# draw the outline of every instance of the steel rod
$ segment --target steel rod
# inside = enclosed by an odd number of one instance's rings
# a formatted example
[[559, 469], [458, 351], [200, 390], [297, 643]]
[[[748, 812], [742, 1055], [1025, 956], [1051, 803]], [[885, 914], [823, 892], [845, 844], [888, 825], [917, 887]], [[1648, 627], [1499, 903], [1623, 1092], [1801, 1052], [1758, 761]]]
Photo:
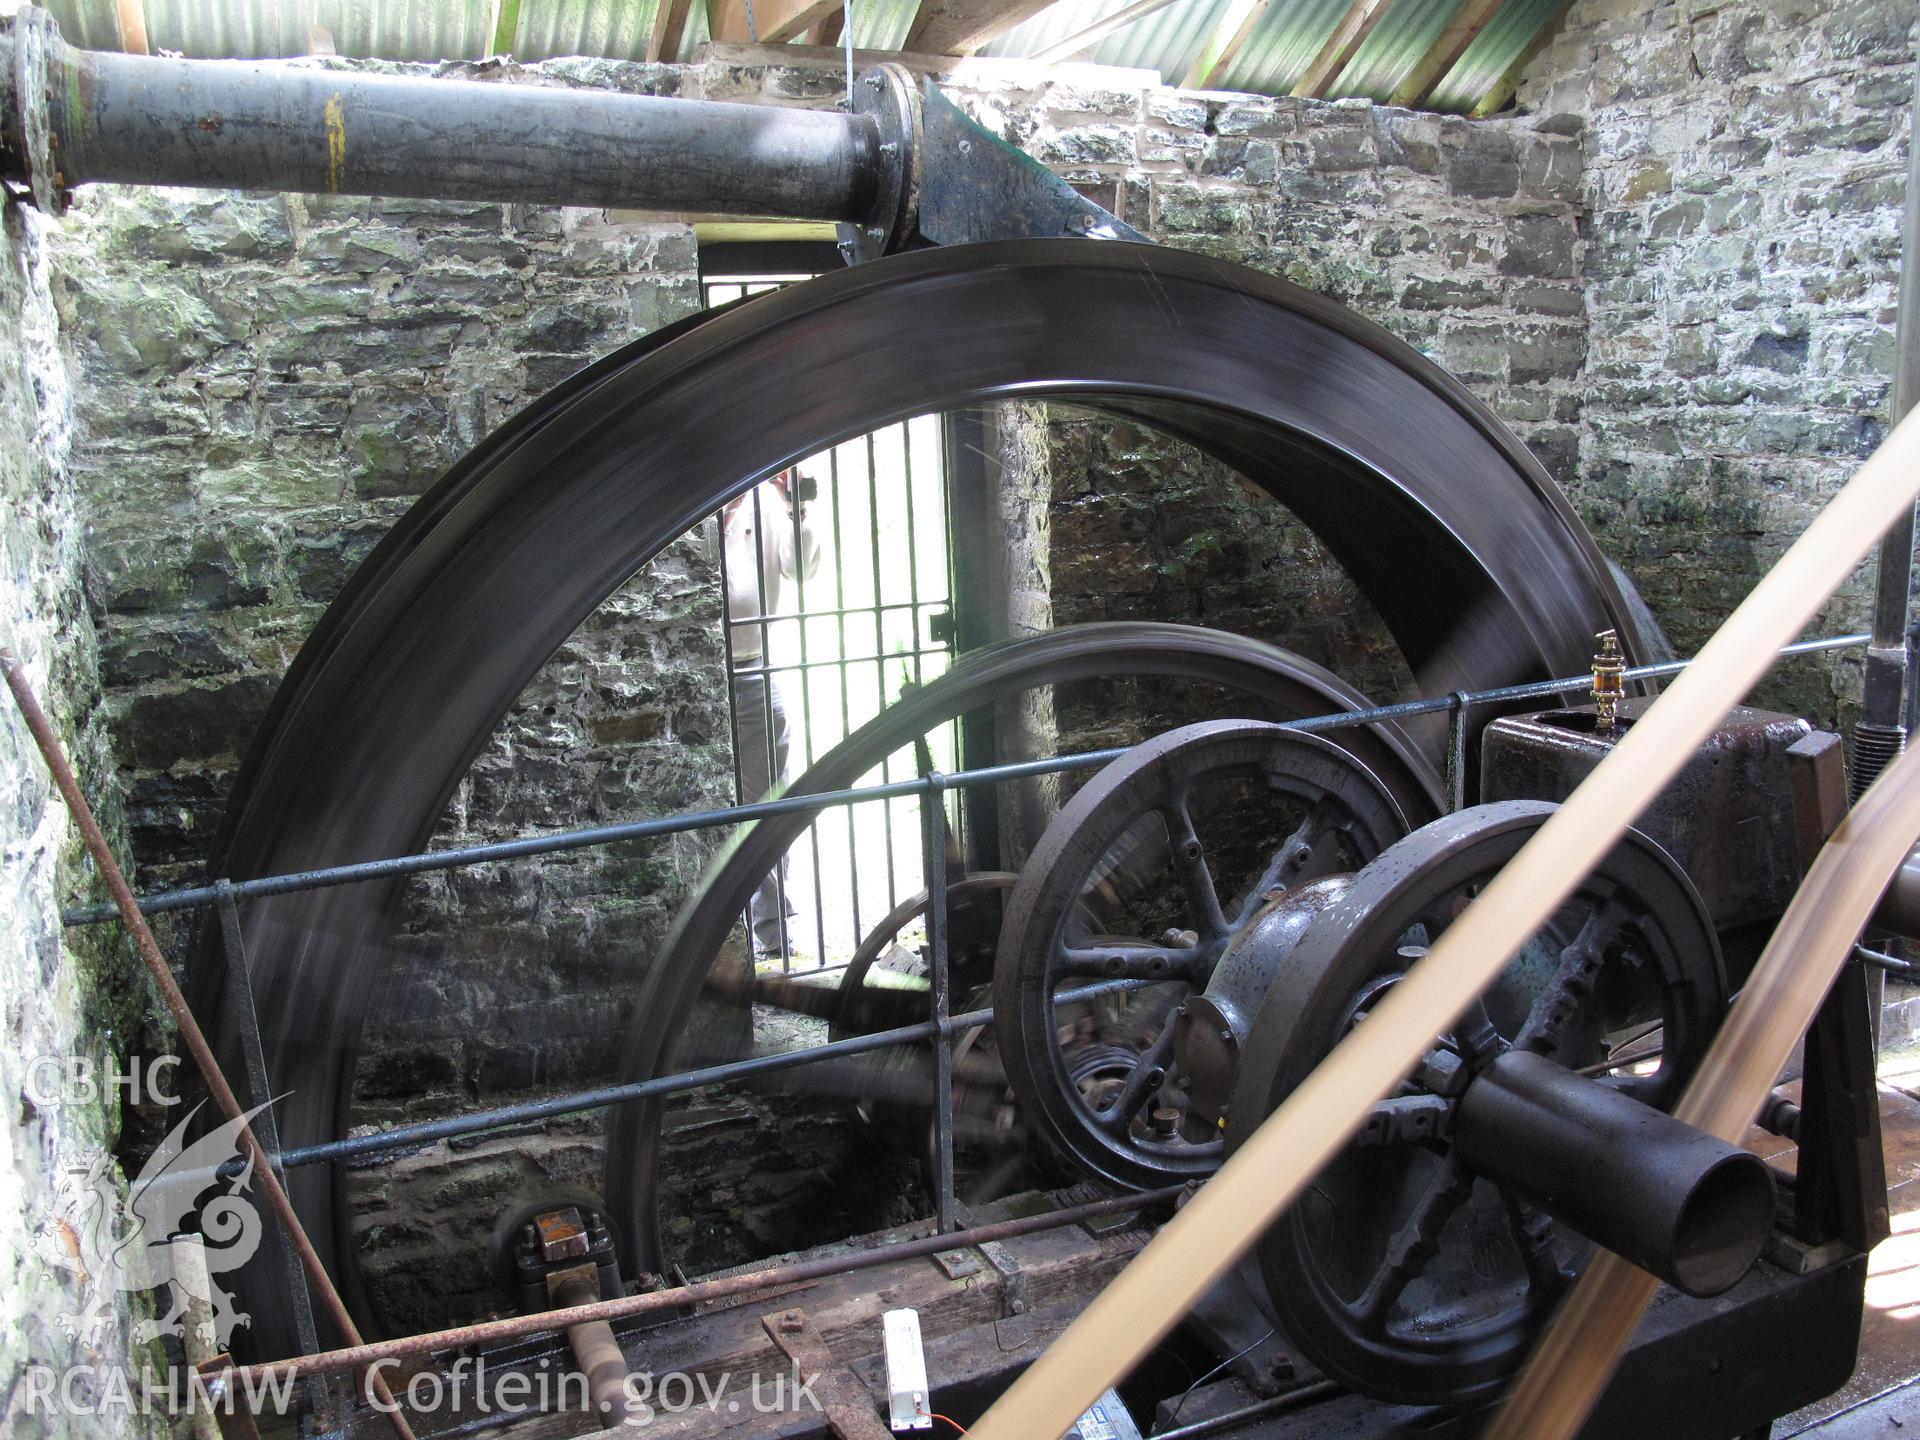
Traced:
[[[628, 1083], [589, 1089], [529, 1102], [443, 1118], [284, 1151], [277, 1157], [283, 1169], [346, 1160], [485, 1131], [512, 1127], [584, 1111], [730, 1082], [834, 1058], [847, 1057], [932, 1038], [937, 1032], [932, 1019], [820, 1045], [762, 1055]], [[1099, 982], [1057, 993], [1055, 1004], [1072, 1003], [1150, 984], [1146, 980], [1125, 979]], [[994, 1023], [991, 1007], [950, 1015], [945, 1024], [947, 1035]]]
[[956, 1249], [1015, 1238], [1117, 1214], [1137, 1212], [1173, 1202], [1186, 1190], [1186, 1186], [1171, 1186], [1049, 1212], [891, 1243], [865, 1250], [785, 1264], [586, 1305], [505, 1318], [272, 1362], [206, 1372], [207, 1383], [242, 1387], [239, 1393], [260, 1393], [266, 1386], [311, 1375], [361, 1369], [383, 1360], [396, 1361], [441, 1350], [500, 1343], [589, 1323], [618, 1320], [824, 1279]]
[[946, 1232], [955, 1228], [953, 1069], [948, 902], [947, 831], [944, 792], [937, 769], [925, 777], [933, 788], [922, 798], [927, 903], [925, 909], [935, 1070], [934, 1089], [936, 1229]]
[[881, 189], [880, 130], [871, 116], [820, 110], [687, 100], [552, 86], [359, 73], [330, 67], [118, 54], [72, 48], [42, 16], [0, 36], [0, 93], [8, 119], [39, 110], [49, 138], [45, 156], [8, 156], [16, 180], [37, 164], [57, 170], [57, 190], [100, 182], [706, 212], [865, 223]]
[[[921, 793], [927, 789], [927, 781], [917, 778], [880, 785], [784, 797], [778, 800], [377, 860], [234, 882], [231, 890], [237, 898], [273, 895], [560, 852]], [[977, 786], [1101, 766], [1126, 753], [1125, 746], [953, 772], [941, 778], [946, 788]], [[1452, 710], [1463, 702], [1457, 694], [1280, 722], [1287, 728], [1313, 733]], [[1465, 703], [1476, 705], [1546, 697], [1591, 688], [1590, 674], [1465, 694]], [[151, 894], [136, 901], [142, 913], [154, 914], [212, 905], [219, 897], [217, 886], [207, 885]], [[1783, 658], [1867, 645], [1870, 635], [1859, 633], [1795, 643], [1778, 652]], [[67, 910], [62, 919], [68, 925], [103, 923], [117, 916], [111, 904]], [[1667, 677], [1684, 670], [1689, 661], [1674, 661], [1629, 668], [1624, 677], [1633, 680]]]
[[[258, 1182], [334, 1323], [350, 1342], [359, 1343], [359, 1333], [291, 1203], [269, 1153], [255, 1133], [180, 988], [83, 793], [60, 740], [14, 654], [0, 646], [0, 670], [26, 724], [135, 945], [220, 1113], [236, 1126], [236, 1142], [251, 1160]], [[414, 1440], [414, 1431], [393, 1399], [383, 1377], [370, 1373], [368, 1381], [385, 1404], [394, 1431], [404, 1440]]]

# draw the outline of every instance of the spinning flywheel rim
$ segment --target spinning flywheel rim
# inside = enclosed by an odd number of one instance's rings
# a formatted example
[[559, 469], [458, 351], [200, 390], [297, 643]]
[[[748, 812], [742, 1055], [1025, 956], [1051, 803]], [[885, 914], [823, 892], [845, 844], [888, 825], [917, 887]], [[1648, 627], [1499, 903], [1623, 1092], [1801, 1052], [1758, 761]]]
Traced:
[[[676, 326], [603, 361], [504, 427], [429, 492], [356, 576], [290, 670], [236, 788], [214, 870], [236, 880], [418, 849], [427, 842], [459, 778], [547, 657], [603, 599], [674, 538], [780, 465], [897, 419], [983, 400], [1057, 397], [1156, 426], [1222, 459], [1287, 502], [1325, 541], [1383, 612], [1426, 691], [1489, 687], [1580, 667], [1593, 629], [1614, 624], [1637, 659], [1641, 637], [1589, 537], [1537, 462], [1458, 383], [1383, 331], [1320, 296], [1200, 255], [1117, 243], [1051, 240], [929, 250], [868, 264]], [[280, 1126], [289, 1146], [337, 1134], [370, 978], [399, 885], [282, 895], [246, 905], [243, 920], [276, 1089], [291, 1090]], [[277, 1354], [298, 1341], [267, 1246], [243, 1279], [256, 1315], [250, 1345]], [[352, 1300], [356, 1267], [342, 1265], [330, 1179], [309, 1171], [290, 1174], [295, 1201]], [[212, 950], [194, 976], [199, 1013], [217, 1015], [221, 960]], [[1391, 593], [1409, 573], [1424, 577], [1419, 598]], [[237, 1061], [239, 1037], [219, 1035], [222, 1060]]]

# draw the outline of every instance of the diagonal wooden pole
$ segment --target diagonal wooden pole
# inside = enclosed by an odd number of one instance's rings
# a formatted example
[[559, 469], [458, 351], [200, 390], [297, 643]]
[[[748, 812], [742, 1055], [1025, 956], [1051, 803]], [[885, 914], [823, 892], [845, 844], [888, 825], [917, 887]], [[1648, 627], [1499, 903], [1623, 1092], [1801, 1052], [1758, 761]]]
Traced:
[[1373, 1105], [1385, 1097], [1602, 858], [1732, 708], [1764, 674], [1779, 648], [1794, 638], [1920, 491], [1920, 417], [1903, 421], [1732, 614], [1688, 667], [1365, 1021], [1356, 1027], [973, 1429], [974, 1440], [1039, 1440], [1064, 1434], [1105, 1388], [1129, 1372], [1235, 1262], [1349, 1140]]
[[[34, 693], [16, 656], [0, 647], [0, 669], [22, 715], [139, 952], [160, 991], [182, 1039], [219, 1110], [230, 1121], [240, 1121], [237, 1138], [253, 1164], [259, 1183], [330, 1317], [352, 1345], [363, 1343], [356, 1326], [294, 1209], [269, 1156], [255, 1134], [168, 965], [86, 799], [55, 730]], [[416, 1439], [382, 1375], [370, 1370], [366, 1377], [398, 1436], [405, 1440]]]

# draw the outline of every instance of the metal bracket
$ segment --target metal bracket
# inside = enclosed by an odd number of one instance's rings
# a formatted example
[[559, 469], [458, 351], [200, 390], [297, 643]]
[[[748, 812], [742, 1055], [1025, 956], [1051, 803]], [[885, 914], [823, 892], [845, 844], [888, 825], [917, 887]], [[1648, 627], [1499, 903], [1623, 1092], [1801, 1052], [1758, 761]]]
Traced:
[[1018, 1263], [1001, 1243], [989, 1241], [978, 1246], [979, 1251], [999, 1277], [1003, 1314], [1008, 1317], [1024, 1315], [1031, 1306], [1025, 1277]]
[[918, 232], [924, 239], [940, 244], [958, 244], [1000, 239], [1067, 237], [1125, 240], [1152, 244], [1151, 238], [1080, 195], [1066, 181], [971, 119], [929, 82], [921, 102], [920, 136], [925, 156], [916, 162], [924, 181], [919, 199]]
[[800, 1385], [809, 1388], [818, 1399], [831, 1432], [842, 1440], [891, 1440], [889, 1430], [882, 1424], [870, 1393], [851, 1370], [838, 1364], [802, 1309], [793, 1309], [763, 1316], [762, 1323], [773, 1342], [796, 1366]]

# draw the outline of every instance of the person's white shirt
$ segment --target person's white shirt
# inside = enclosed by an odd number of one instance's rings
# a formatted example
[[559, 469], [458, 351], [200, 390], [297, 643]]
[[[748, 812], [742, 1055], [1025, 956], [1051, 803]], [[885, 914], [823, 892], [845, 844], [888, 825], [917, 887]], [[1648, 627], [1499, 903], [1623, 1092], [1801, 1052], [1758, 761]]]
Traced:
[[[809, 517], [809, 504], [799, 503], [797, 517], [789, 499], [789, 487], [797, 478], [797, 471], [790, 470], [764, 482], [729, 504], [723, 515], [727, 584], [727, 614], [732, 622], [780, 614], [784, 580], [813, 577], [819, 566], [820, 548]], [[764, 652], [764, 627], [750, 624], [732, 626], [732, 653], [735, 666], [759, 663]]]

